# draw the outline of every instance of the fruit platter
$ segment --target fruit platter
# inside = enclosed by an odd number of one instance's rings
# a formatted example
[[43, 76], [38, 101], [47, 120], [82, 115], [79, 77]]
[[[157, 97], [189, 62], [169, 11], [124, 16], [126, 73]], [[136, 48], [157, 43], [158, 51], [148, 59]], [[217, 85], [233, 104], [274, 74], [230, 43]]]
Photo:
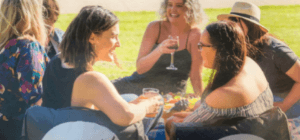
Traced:
[[194, 106], [196, 102], [200, 100], [200, 97], [195, 95], [196, 94], [187, 94], [183, 95], [179, 94], [175, 94], [170, 92], [170, 93], [163, 95], [165, 104], [164, 106], [164, 110], [162, 118], [166, 119], [165, 120], [171, 116], [172, 116], [173, 113], [178, 112], [182, 112], [187, 111], [185, 112], [193, 111]]

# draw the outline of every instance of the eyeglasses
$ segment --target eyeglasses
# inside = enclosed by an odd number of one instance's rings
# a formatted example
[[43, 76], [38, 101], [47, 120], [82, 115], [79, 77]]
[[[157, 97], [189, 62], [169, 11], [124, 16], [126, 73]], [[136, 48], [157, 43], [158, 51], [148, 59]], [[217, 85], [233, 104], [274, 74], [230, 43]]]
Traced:
[[200, 42], [197, 44], [199, 50], [202, 51], [202, 47], [212, 47], [214, 45], [205, 45]]

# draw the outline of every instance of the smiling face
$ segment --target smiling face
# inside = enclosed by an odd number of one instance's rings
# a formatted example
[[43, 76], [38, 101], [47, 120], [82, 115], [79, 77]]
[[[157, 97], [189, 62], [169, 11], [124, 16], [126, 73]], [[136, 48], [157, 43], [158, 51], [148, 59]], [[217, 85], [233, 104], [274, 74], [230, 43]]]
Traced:
[[93, 33], [92, 34], [90, 37], [89, 42], [95, 47], [95, 51], [97, 54], [97, 58], [94, 60], [98, 61], [102, 60], [103, 61], [107, 61], [112, 62], [114, 59], [114, 55], [116, 47], [120, 47], [119, 34], [119, 25], [118, 23], [116, 24], [106, 31], [102, 32], [102, 34], [101, 35], [97, 35]]
[[168, 0], [167, 9], [167, 17], [170, 22], [186, 21], [185, 20], [185, 19], [187, 8], [184, 4], [183, 0]]
[[208, 30], [204, 30], [202, 33], [200, 41], [200, 43], [204, 45], [205, 46], [212, 46], [210, 47], [202, 47], [201, 56], [202, 54], [203, 62], [205, 67], [208, 68], [212, 69], [214, 65], [214, 62], [216, 54], [216, 49], [213, 48], [211, 43], [210, 40], [210, 36], [208, 32], [206, 31]]

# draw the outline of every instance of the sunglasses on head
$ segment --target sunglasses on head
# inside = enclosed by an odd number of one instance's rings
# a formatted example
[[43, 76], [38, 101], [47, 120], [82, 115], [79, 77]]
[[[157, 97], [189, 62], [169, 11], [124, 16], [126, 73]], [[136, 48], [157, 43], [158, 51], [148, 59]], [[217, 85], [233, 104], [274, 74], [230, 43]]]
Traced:
[[200, 42], [197, 44], [199, 50], [202, 50], [202, 47], [212, 47], [214, 45], [205, 45]]

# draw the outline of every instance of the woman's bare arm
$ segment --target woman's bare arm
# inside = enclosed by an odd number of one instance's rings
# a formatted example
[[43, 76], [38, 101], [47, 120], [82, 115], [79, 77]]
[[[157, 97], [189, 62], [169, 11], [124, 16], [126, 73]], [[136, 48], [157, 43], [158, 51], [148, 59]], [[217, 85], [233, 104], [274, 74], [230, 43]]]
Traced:
[[159, 31], [160, 21], [156, 21], [149, 23], [149, 24], [144, 34], [141, 45], [136, 63], [137, 71], [140, 74], [142, 74], [150, 70], [160, 57], [162, 54], [167, 53], [171, 53], [175, 51], [176, 50], [166, 48], [173, 45], [174, 45], [178, 42], [175, 40], [168, 39], [159, 44], [159, 45], [156, 49], [151, 52], [152, 49], [158, 38]]
[[191, 33], [190, 34], [189, 41], [190, 39], [188, 49], [191, 54], [192, 60], [190, 76], [190, 78], [193, 88], [195, 94], [201, 96], [203, 90], [202, 83], [202, 77], [201, 75], [203, 66], [202, 65], [202, 59], [200, 50], [198, 50], [197, 44], [199, 43], [201, 35], [201, 33], [200, 29], [196, 28], [197, 29], [192, 29]]
[[274, 103], [275, 106], [279, 106], [284, 112], [286, 111], [296, 103], [300, 98], [300, 62], [298, 59], [295, 64], [286, 72], [287, 75], [295, 81], [295, 83], [292, 88], [290, 92], [289, 92], [287, 96], [282, 103]]
[[92, 72], [87, 72], [79, 76], [76, 80], [74, 84], [72, 95], [72, 106], [79, 106], [88, 107], [94, 104], [96, 108], [103, 112], [116, 124], [123, 126], [127, 126], [131, 124], [141, 120], [145, 117], [146, 113], [146, 108], [148, 108], [154, 104], [160, 104], [158, 100], [159, 100], [159, 96], [153, 98], [148, 100], [141, 100], [136, 103], [127, 103], [119, 94], [113, 85], [106, 76], [98, 72], [90, 71]]

